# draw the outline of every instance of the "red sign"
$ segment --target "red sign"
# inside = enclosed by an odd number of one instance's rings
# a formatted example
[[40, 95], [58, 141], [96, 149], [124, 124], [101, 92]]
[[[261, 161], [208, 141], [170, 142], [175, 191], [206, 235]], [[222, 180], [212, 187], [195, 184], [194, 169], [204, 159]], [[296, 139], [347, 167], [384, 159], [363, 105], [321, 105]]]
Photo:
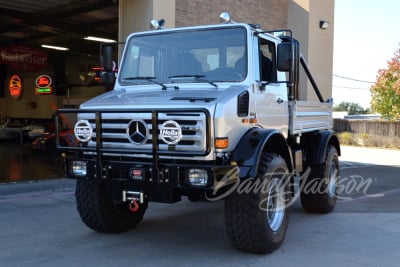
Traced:
[[46, 75], [41, 75], [36, 78], [36, 82], [35, 82], [37, 87], [47, 87], [51, 86], [52, 80], [50, 76]]
[[39, 95], [48, 94], [52, 94], [53, 92], [52, 82], [52, 78], [50, 76], [46, 75], [41, 75], [37, 77], [35, 83], [36, 85], [35, 90], [35, 94]]
[[10, 77], [9, 86], [9, 88], [10, 96], [16, 99], [18, 99], [22, 96], [23, 88], [22, 79], [17, 75], [15, 74]]
[[0, 64], [5, 64], [10, 66], [12, 70], [27, 71], [34, 71], [40, 69], [47, 68], [48, 54], [38, 49], [32, 47], [16, 45], [14, 46], [0, 48]]

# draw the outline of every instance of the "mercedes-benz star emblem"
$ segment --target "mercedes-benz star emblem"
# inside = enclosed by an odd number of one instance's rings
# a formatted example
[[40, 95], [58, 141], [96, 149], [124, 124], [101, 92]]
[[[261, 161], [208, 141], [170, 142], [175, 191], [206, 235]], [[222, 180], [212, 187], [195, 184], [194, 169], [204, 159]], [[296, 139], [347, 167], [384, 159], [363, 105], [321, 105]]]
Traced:
[[149, 131], [147, 127], [145, 122], [142, 120], [133, 120], [129, 122], [127, 130], [127, 133], [129, 141], [135, 144], [145, 144], [148, 139]]

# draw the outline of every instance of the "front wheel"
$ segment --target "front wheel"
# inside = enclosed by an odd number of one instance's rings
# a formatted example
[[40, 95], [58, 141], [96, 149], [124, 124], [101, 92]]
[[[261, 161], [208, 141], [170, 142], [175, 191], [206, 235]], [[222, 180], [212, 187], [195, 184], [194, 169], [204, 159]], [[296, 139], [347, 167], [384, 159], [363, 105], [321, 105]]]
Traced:
[[76, 184], [76, 189], [75, 193], [77, 209], [82, 220], [89, 228], [100, 232], [117, 233], [126, 231], [134, 227], [142, 220], [147, 207], [147, 202], [139, 205], [139, 210], [133, 213], [129, 209], [129, 203], [117, 202], [107, 195], [105, 191], [105, 185], [97, 183], [93, 181], [85, 180], [78, 180]]
[[283, 158], [277, 154], [267, 153], [263, 153], [261, 159], [257, 178], [242, 181], [238, 189], [225, 199], [225, 225], [228, 236], [233, 246], [242, 251], [261, 254], [271, 253], [281, 245], [284, 239], [288, 225], [288, 212], [286, 204], [287, 194], [289, 193], [287, 179], [289, 179], [287, 166]]

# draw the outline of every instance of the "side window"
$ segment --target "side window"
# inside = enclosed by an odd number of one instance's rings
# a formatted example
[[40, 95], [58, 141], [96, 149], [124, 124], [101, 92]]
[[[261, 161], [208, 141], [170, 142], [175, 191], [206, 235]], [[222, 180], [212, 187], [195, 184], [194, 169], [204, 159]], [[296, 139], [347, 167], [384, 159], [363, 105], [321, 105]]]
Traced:
[[271, 83], [275, 82], [277, 81], [276, 68], [276, 54], [275, 43], [269, 41], [265, 39], [259, 38], [259, 52], [260, 60], [259, 58], [260, 66], [260, 76], [262, 81], [267, 81]]

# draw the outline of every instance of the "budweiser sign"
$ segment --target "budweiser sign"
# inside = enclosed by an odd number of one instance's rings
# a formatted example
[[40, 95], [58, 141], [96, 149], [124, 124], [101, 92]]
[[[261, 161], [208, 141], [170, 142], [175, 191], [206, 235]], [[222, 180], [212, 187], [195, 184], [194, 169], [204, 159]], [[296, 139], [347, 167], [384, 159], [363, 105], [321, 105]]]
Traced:
[[27, 71], [32, 71], [47, 68], [48, 58], [48, 54], [36, 48], [24, 46], [9, 46], [11, 47], [0, 48], [0, 63], [5, 64], [10, 66], [12, 70]]

